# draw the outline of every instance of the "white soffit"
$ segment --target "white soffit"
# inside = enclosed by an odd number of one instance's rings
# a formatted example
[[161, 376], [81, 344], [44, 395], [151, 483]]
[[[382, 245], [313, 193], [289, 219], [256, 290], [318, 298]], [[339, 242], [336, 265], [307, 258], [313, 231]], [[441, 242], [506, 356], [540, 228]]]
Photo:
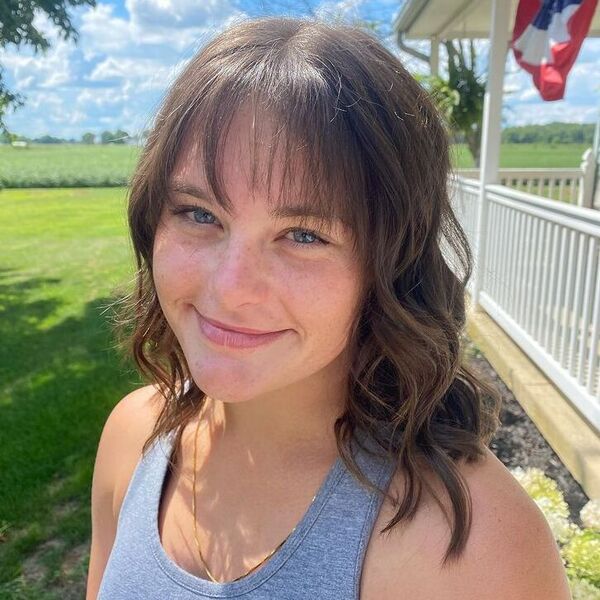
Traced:
[[[395, 30], [403, 34], [404, 39], [427, 39], [438, 36], [442, 39], [471, 38], [489, 38], [490, 32], [492, 0], [407, 0], [394, 24]], [[597, 7], [587, 37], [600, 37], [600, 11]], [[510, 2], [511, 7], [509, 23], [512, 30], [519, 0], [498, 0]]]

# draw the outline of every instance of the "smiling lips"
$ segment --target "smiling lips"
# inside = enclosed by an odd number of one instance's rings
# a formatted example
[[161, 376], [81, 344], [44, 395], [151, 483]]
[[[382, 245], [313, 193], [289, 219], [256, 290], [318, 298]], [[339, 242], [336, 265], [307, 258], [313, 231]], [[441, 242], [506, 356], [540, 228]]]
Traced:
[[272, 332], [256, 333], [251, 333], [253, 330], [245, 328], [242, 331], [229, 329], [219, 326], [219, 323], [208, 319], [196, 311], [198, 317], [200, 329], [204, 336], [214, 343], [223, 346], [234, 348], [249, 348], [267, 344], [283, 336], [288, 330], [284, 330]]

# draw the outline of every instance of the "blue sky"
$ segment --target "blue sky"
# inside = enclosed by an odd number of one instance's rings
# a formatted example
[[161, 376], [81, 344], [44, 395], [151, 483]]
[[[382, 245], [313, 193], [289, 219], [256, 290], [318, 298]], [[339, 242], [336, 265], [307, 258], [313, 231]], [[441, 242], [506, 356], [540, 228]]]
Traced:
[[[41, 15], [36, 16], [36, 24], [51, 39], [52, 47], [46, 55], [36, 55], [28, 48], [16, 49], [9, 47], [0, 50], [0, 63], [5, 67], [4, 76], [9, 86], [27, 97], [25, 107], [5, 117], [11, 131], [32, 137], [46, 134], [79, 138], [85, 132], [122, 129], [133, 134], [149, 126], [168, 85], [191, 57], [209, 38], [237, 18], [276, 14], [307, 15], [309, 10], [319, 16], [339, 15], [348, 20], [359, 18], [377, 20], [387, 24], [382, 30], [382, 40], [412, 72], [426, 72], [426, 65], [396, 49], [391, 34], [391, 24], [403, 0], [99, 0], [95, 8], [80, 7], [72, 11], [73, 21], [80, 33], [78, 45], [62, 40], [51, 23]], [[528, 74], [520, 70], [509, 51], [505, 89], [504, 121], [507, 126], [556, 121], [595, 122], [600, 104], [600, 39], [587, 39], [569, 76], [564, 101], [542, 102]], [[428, 52], [428, 42], [413, 42], [414, 47]]]

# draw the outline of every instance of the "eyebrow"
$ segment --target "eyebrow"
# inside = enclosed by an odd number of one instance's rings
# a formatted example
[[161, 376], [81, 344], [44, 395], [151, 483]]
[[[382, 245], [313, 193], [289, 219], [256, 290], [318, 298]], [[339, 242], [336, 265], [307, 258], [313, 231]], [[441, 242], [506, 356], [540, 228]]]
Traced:
[[[314, 208], [306, 205], [286, 205], [288, 206], [274, 207], [270, 209], [269, 213], [270, 217], [279, 218], [310, 217], [324, 221], [332, 220], [326, 215]], [[190, 195], [202, 200], [212, 202], [211, 194], [194, 184], [176, 182], [169, 185], [169, 191]]]

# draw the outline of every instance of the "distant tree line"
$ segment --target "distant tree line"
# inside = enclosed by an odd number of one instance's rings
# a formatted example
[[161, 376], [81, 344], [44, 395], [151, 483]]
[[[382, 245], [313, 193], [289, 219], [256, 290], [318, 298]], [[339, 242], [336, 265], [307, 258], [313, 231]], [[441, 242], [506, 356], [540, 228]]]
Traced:
[[29, 143], [46, 144], [52, 144], [79, 143], [89, 145], [97, 143], [102, 144], [116, 144], [135, 143], [141, 138], [145, 138], [148, 132], [144, 131], [139, 135], [130, 136], [125, 130], [118, 129], [114, 132], [108, 131], [104, 131], [99, 135], [89, 132], [84, 133], [80, 139], [70, 138], [62, 138], [48, 135], [32, 138], [7, 132], [8, 131], [0, 132], [0, 143], [10, 143], [14, 141], [24, 141]]
[[595, 125], [591, 123], [587, 124], [579, 124], [555, 122], [543, 125], [532, 125], [517, 127], [508, 127], [502, 130], [502, 143], [537, 143], [560, 144], [567, 143], [592, 144]]
[[[531, 125], [515, 127], [507, 127], [502, 130], [502, 143], [537, 143], [560, 144], [575, 143], [592, 145], [595, 125], [591, 123], [583, 124], [552, 122], [544, 125]], [[0, 143], [10, 143], [14, 141], [25, 141], [30, 143], [49, 144], [76, 143], [87, 144], [116, 144], [135, 143], [144, 140], [150, 131], [145, 130], [138, 135], [130, 135], [125, 131], [119, 129], [113, 132], [105, 131], [98, 135], [90, 132], [84, 133], [79, 140], [73, 138], [67, 139], [46, 135], [35, 138], [31, 138], [6, 132], [0, 132]], [[455, 143], [465, 143], [465, 139], [459, 132], [455, 132], [452, 137]]]

